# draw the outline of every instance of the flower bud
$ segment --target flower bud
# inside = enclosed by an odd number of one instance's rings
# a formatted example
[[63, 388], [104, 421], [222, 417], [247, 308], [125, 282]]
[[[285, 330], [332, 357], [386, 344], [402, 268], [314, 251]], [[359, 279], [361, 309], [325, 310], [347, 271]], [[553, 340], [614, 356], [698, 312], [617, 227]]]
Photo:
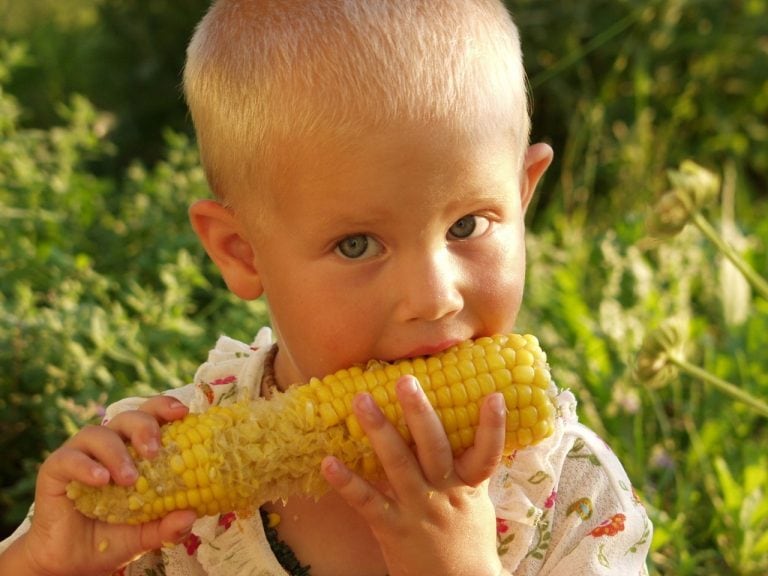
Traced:
[[680, 233], [690, 221], [693, 215], [716, 198], [720, 187], [719, 177], [690, 160], [684, 160], [678, 170], [670, 170], [668, 176], [673, 188], [666, 192], [654, 206], [646, 225], [651, 236], [659, 238], [668, 238]]
[[676, 376], [678, 372], [677, 366], [670, 362], [670, 358], [684, 358], [684, 335], [681, 323], [673, 318], [665, 322], [657, 329], [646, 334], [637, 356], [635, 368], [635, 376], [642, 382], [654, 386], [660, 386]]
[[690, 160], [685, 160], [680, 164], [679, 171], [670, 170], [668, 175], [673, 187], [691, 210], [699, 210], [716, 199], [720, 188], [720, 180], [717, 175]]
[[673, 190], [665, 193], [656, 204], [646, 223], [646, 227], [650, 236], [661, 238], [668, 238], [677, 235], [688, 224], [690, 217], [690, 213], [683, 201], [679, 198], [677, 193]]

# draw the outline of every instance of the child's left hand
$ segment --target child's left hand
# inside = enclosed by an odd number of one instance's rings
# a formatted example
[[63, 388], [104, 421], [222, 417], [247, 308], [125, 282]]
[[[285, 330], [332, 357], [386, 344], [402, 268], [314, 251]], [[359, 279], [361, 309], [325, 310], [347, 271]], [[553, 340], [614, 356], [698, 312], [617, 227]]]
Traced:
[[495, 511], [488, 494], [488, 480], [501, 460], [505, 433], [505, 409], [503, 397], [498, 392], [489, 396], [483, 402], [474, 446], [455, 459], [442, 425], [415, 378], [403, 376], [397, 384], [397, 394], [416, 447], [415, 454], [367, 394], [358, 395], [353, 402], [354, 410], [384, 469], [388, 481], [383, 491], [354, 474], [335, 458], [328, 456], [321, 465], [324, 477], [343, 499], [367, 521], [379, 543], [391, 576], [426, 574], [496, 576], [504, 572], [496, 550]]

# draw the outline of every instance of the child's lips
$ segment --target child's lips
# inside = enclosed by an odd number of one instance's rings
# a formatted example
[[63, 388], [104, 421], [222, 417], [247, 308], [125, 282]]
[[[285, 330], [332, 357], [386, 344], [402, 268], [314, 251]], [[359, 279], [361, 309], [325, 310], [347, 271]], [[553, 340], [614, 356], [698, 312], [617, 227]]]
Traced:
[[448, 340], [435, 344], [425, 345], [415, 348], [403, 356], [403, 358], [412, 358], [432, 355], [437, 354], [461, 342], [459, 339], [451, 339], [453, 340]]

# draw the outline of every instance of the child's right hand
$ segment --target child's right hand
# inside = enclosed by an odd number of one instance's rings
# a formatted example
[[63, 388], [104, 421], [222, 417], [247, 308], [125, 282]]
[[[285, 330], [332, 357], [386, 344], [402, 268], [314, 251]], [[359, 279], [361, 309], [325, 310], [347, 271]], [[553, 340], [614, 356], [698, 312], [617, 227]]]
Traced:
[[[105, 426], [87, 426], [50, 455], [41, 466], [37, 477], [34, 515], [29, 531], [16, 541], [4, 556], [15, 554], [13, 566], [21, 566], [28, 574], [62, 575], [96, 575], [109, 574], [145, 551], [159, 548], [166, 543], [177, 543], [185, 537], [196, 517], [193, 511], [176, 511], [156, 521], [140, 525], [111, 525], [87, 518], [77, 511], [66, 493], [66, 486], [74, 479], [91, 486], [102, 486], [112, 481], [120, 485], [132, 485], [137, 473], [124, 441], [129, 442], [142, 457], [151, 458], [158, 452], [160, 434], [158, 425], [183, 417], [188, 411], [184, 405], [169, 396], [157, 396], [144, 403], [140, 409], [119, 414]], [[11, 560], [0, 558], [0, 569]]]
[[386, 481], [371, 483], [354, 473], [333, 456], [324, 459], [321, 469], [327, 481], [368, 524], [377, 541], [389, 575], [396, 576], [417, 574], [506, 575], [497, 552], [495, 510], [488, 493], [489, 480], [501, 460], [505, 442], [506, 408], [501, 393], [490, 394], [481, 405], [474, 445], [455, 458], [443, 426], [416, 379], [411, 376], [400, 378], [395, 390], [415, 448], [407, 444], [394, 426], [390, 423], [369, 394], [358, 395], [353, 401], [353, 409], [383, 468]]

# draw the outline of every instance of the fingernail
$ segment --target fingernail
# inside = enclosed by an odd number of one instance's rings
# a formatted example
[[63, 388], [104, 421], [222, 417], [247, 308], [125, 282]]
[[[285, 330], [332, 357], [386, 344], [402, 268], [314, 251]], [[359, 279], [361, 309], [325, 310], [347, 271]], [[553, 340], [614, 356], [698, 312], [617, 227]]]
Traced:
[[144, 447], [145, 453], [153, 455], [159, 451], [159, 444], [157, 439], [153, 437], [149, 439], [146, 443]]
[[173, 410], [183, 408], [186, 406], [178, 400], [174, 400], [169, 403], [169, 408]]
[[404, 377], [397, 381], [397, 387], [399, 392], [410, 395], [417, 394], [419, 386], [416, 378], [412, 377]]
[[340, 473], [341, 467], [338, 461], [335, 458], [329, 457], [322, 462], [322, 466], [326, 473], [335, 476]]
[[120, 469], [120, 473], [123, 479], [128, 482], [132, 482], [136, 480], [138, 476], [138, 474], [135, 468], [132, 463], [124, 463]]
[[177, 540], [181, 540], [187, 536], [191, 533], [195, 523], [197, 519], [197, 515], [193, 512], [189, 511], [188, 517], [180, 525], [177, 531]]
[[93, 478], [97, 481], [101, 482], [108, 481], [110, 476], [109, 472], [104, 468], [100, 466], [97, 466], [93, 468], [91, 473]]
[[354, 402], [363, 417], [364, 416], [370, 423], [376, 423], [382, 420], [383, 416], [379, 408], [370, 394], [365, 393], [361, 393], [354, 398]]
[[191, 520], [187, 524], [183, 526], [180, 532], [179, 536], [183, 538], [190, 534], [194, 526], [195, 520], [196, 522], [196, 517]]
[[504, 397], [500, 394], [496, 393], [491, 395], [488, 399], [489, 405], [492, 410], [498, 414], [505, 415], [507, 411], [505, 402]]

